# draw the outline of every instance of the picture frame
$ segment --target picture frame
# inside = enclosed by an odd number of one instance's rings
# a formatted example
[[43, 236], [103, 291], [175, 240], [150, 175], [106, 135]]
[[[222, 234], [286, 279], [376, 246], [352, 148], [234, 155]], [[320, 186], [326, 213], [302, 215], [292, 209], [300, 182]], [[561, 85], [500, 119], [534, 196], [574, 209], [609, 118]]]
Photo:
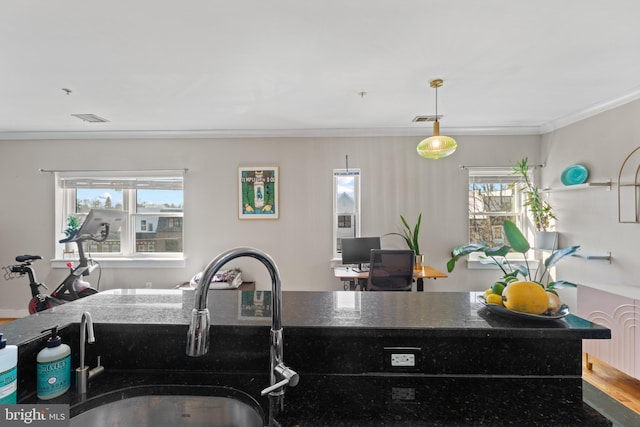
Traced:
[[243, 166], [238, 168], [238, 213], [239, 219], [279, 219], [279, 166], [253, 166], [251, 167]]

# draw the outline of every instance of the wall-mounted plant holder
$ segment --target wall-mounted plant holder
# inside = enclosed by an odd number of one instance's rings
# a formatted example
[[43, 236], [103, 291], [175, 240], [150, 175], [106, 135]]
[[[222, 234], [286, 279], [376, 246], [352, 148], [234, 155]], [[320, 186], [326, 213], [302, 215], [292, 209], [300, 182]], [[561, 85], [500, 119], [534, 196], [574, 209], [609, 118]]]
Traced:
[[619, 223], [636, 223], [640, 222], [640, 207], [638, 201], [639, 197], [640, 185], [639, 175], [640, 171], [640, 147], [636, 147], [624, 160], [620, 168], [618, 176], [618, 219]]
[[535, 249], [546, 250], [552, 251], [558, 249], [558, 232], [554, 231], [537, 231], [535, 237]]

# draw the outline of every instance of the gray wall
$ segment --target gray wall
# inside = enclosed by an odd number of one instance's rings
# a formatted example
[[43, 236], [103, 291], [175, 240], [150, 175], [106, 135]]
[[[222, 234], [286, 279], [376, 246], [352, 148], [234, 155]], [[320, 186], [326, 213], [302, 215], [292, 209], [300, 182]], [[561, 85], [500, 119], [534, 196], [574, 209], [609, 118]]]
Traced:
[[[362, 235], [380, 235], [400, 229], [400, 214], [413, 220], [423, 212], [423, 230], [421, 241], [429, 265], [444, 271], [450, 248], [467, 240], [467, 174], [458, 165], [510, 165], [525, 155], [537, 161], [541, 139], [537, 136], [459, 136], [459, 150], [451, 157], [436, 161], [422, 159], [416, 153], [417, 137], [303, 138], [146, 140], [26, 141], [0, 141], [0, 188], [5, 199], [0, 214], [0, 265], [10, 265], [18, 254], [41, 254], [45, 259], [37, 264], [38, 279], [52, 285], [59, 284], [66, 271], [49, 267], [54, 248], [54, 177], [37, 169], [152, 169], [189, 168], [185, 182], [185, 243], [186, 269], [103, 269], [100, 289], [144, 287], [146, 282], [152, 282], [154, 288], [169, 288], [188, 280], [218, 253], [235, 246], [253, 246], [268, 252], [278, 264], [285, 290], [338, 290], [342, 287], [330, 268], [332, 213], [332, 169], [345, 167], [345, 156], [349, 155], [349, 166], [362, 169]], [[261, 165], [280, 166], [280, 197], [281, 219], [273, 221], [242, 221], [237, 218], [237, 166]], [[483, 290], [496, 273], [471, 271], [459, 267], [448, 280], [426, 281], [427, 288], [433, 290]], [[7, 281], [0, 279], [0, 316], [22, 315], [30, 296], [25, 278]], [[265, 269], [254, 259], [241, 259], [229, 265], [241, 266], [247, 280], [256, 280], [258, 289], [269, 289], [270, 283]], [[381, 241], [385, 247], [403, 247], [400, 237], [387, 236]], [[96, 278], [93, 274], [89, 280], [95, 285]]]
[[[543, 171], [543, 178], [546, 184], [552, 187], [562, 187], [560, 180], [561, 173], [566, 167], [576, 163], [586, 166], [589, 171], [588, 181], [605, 181], [612, 178], [614, 184], [610, 191], [600, 189], [554, 192], [549, 194], [549, 200], [556, 209], [558, 219], [556, 227], [560, 234], [561, 246], [580, 245], [583, 252], [598, 254], [612, 252], [612, 262], [572, 258], [557, 265], [557, 276], [562, 279], [593, 285], [606, 289], [613, 285], [637, 289], [640, 285], [638, 270], [639, 261], [637, 249], [640, 238], [640, 224], [618, 223], [618, 188], [616, 184], [619, 170], [627, 155], [640, 146], [640, 102], [636, 101], [563, 128], [542, 136], [542, 151], [548, 165]], [[638, 157], [634, 156], [633, 171], [638, 165]]]
[[[625, 156], [640, 145], [640, 101], [636, 101], [541, 136], [458, 136], [459, 149], [453, 156], [435, 162], [422, 159], [415, 154], [416, 137], [218, 139], [78, 141], [0, 141], [0, 187], [4, 200], [0, 215], [0, 265], [10, 265], [18, 253], [41, 254], [45, 259], [36, 266], [39, 279], [54, 286], [64, 277], [64, 270], [51, 269], [48, 260], [53, 257], [54, 240], [53, 199], [53, 175], [39, 173], [37, 169], [146, 169], [189, 168], [186, 178], [185, 269], [104, 269], [100, 289], [141, 287], [151, 281], [154, 288], [170, 288], [189, 279], [215, 255], [231, 247], [249, 245], [270, 253], [279, 265], [285, 290], [337, 290], [342, 288], [330, 269], [331, 243], [332, 169], [345, 166], [345, 155], [349, 155], [349, 166], [362, 168], [363, 195], [363, 235], [379, 235], [399, 229], [399, 214], [414, 218], [423, 211], [424, 223], [421, 244], [425, 249], [427, 263], [444, 271], [450, 248], [467, 240], [467, 175], [458, 165], [510, 165], [526, 155], [534, 163], [547, 163], [542, 170], [542, 185], [561, 186], [560, 174], [569, 164], [582, 163], [590, 169], [589, 181], [615, 180]], [[612, 263], [571, 258], [558, 265], [558, 278], [603, 286], [620, 285], [638, 289], [636, 242], [640, 241], [640, 224], [619, 224], [617, 220], [617, 185], [610, 190], [594, 189], [550, 193], [549, 198], [556, 209], [561, 245], [580, 244], [586, 253], [613, 253]], [[276, 221], [241, 221], [237, 219], [237, 166], [271, 164], [281, 166], [281, 219]], [[460, 265], [447, 279], [425, 282], [428, 290], [482, 290], [497, 276], [495, 271], [468, 270]], [[0, 281], [0, 317], [23, 315], [30, 295], [25, 280]], [[270, 288], [264, 269], [253, 260], [239, 260], [235, 265], [241, 266], [248, 280], [256, 280], [258, 289]], [[384, 237], [383, 246], [402, 246], [395, 237]], [[574, 295], [568, 290], [563, 297], [574, 307]]]

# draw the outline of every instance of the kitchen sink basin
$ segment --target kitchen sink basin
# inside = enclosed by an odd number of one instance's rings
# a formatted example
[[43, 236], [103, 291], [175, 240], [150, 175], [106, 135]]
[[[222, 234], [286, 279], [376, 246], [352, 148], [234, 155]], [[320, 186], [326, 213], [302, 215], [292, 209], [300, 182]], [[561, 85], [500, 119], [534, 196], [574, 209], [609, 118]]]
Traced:
[[241, 426], [245, 427], [264, 426], [262, 410], [257, 402], [248, 395], [238, 390], [224, 387], [162, 386], [140, 386], [112, 392], [83, 403], [72, 409], [71, 427], [134, 426], [138, 427], [183, 426], [213, 426], [222, 427]]

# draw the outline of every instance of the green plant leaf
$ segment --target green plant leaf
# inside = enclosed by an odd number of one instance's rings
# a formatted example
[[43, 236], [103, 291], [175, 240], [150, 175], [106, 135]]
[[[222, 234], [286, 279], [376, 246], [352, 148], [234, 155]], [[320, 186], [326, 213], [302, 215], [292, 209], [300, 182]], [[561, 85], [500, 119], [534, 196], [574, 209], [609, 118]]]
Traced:
[[407, 221], [404, 216], [400, 215], [401, 220], [404, 228], [403, 227], [402, 233], [398, 233], [394, 232], [385, 234], [385, 236], [390, 235], [396, 235], [402, 237], [405, 241], [409, 249], [413, 250], [417, 255], [421, 254], [419, 247], [419, 233], [421, 222], [422, 217], [422, 213], [420, 213], [416, 224], [413, 230]]
[[506, 237], [509, 243], [513, 249], [517, 252], [524, 254], [531, 248], [529, 243], [522, 233], [514, 223], [506, 219], [503, 226]]
[[489, 246], [483, 242], [473, 243], [474, 244], [463, 245], [456, 247], [451, 250], [451, 256], [454, 257], [459, 258], [463, 256], [467, 255], [473, 252], [484, 251]]
[[409, 237], [405, 234], [398, 233], [392, 232], [394, 233], [388, 233], [384, 235], [396, 235], [402, 237], [405, 241], [409, 249], [415, 250], [412, 245], [412, 243]]
[[526, 278], [529, 275], [530, 271], [528, 267], [526, 265], [522, 264], [517, 264], [519, 265], [514, 266], [514, 272], [516, 272], [516, 274], [520, 274], [524, 277]]
[[451, 250], [451, 259], [447, 263], [447, 268], [448, 272], [452, 272], [455, 266], [455, 263], [462, 257], [474, 252], [483, 251], [488, 247], [486, 243], [482, 242], [477, 243], [455, 247]]
[[507, 255], [511, 249], [511, 247], [504, 245], [500, 245], [502, 246], [498, 246], [484, 249], [484, 253], [488, 256], [499, 256], [503, 257]]
[[419, 247], [419, 239], [418, 241], [419, 236], [420, 224], [421, 226], [422, 213], [420, 213], [415, 227], [413, 233], [413, 237], [414, 249], [416, 253], [416, 255], [420, 254]]
[[577, 284], [570, 282], [562, 280], [552, 282], [547, 285], [547, 288], [556, 289], [567, 287], [577, 287]]
[[545, 258], [544, 264], [547, 269], [550, 268], [557, 263], [562, 259], [575, 253], [579, 250], [580, 246], [576, 245], [577, 246], [566, 247], [568, 248], [559, 249], [555, 251], [546, 259]]

